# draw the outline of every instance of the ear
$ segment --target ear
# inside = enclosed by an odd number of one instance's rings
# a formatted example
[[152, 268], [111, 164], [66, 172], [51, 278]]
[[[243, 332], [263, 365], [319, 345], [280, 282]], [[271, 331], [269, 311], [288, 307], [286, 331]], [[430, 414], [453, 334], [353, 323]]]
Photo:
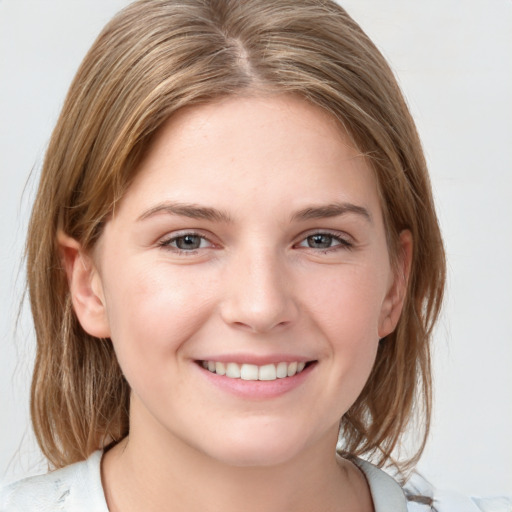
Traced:
[[413, 246], [412, 235], [409, 230], [403, 230], [399, 236], [399, 243], [396, 266], [392, 282], [382, 306], [381, 313], [379, 318], [378, 335], [381, 339], [393, 332], [398, 323], [403, 306], [405, 300], [413, 253]]
[[56, 234], [62, 263], [65, 270], [74, 310], [82, 327], [88, 334], [100, 338], [110, 338], [110, 332], [106, 310], [103, 289], [100, 275], [92, 259], [83, 249], [81, 244], [61, 231]]

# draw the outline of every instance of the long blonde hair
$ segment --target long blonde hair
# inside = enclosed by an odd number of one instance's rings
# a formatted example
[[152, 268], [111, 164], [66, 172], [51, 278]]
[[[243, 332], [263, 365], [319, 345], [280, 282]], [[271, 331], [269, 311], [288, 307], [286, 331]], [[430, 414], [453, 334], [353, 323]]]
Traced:
[[352, 455], [369, 454], [379, 463], [388, 461], [415, 412], [422, 418], [418, 447], [407, 462], [413, 463], [422, 452], [429, 429], [431, 397], [430, 337], [441, 305], [445, 276], [444, 254], [426, 166], [416, 129], [391, 70], [372, 42], [342, 8], [330, 0], [142, 0], [125, 8], [105, 27], [86, 56], [72, 84], [47, 151], [28, 232], [27, 245], [28, 284], [37, 340], [37, 352], [31, 392], [31, 411], [34, 430], [42, 450], [54, 468], [87, 458], [90, 453], [126, 436], [129, 430], [129, 387], [120, 370], [110, 340], [93, 338], [82, 329], [72, 309], [65, 273], [60, 260], [56, 238], [61, 229], [88, 250], [94, 246], [110, 213], [132, 181], [143, 151], [162, 123], [180, 108], [250, 91], [273, 91], [296, 94], [326, 110], [338, 120], [373, 167], [379, 187], [391, 254], [395, 255], [400, 230], [410, 229], [415, 244], [406, 302], [396, 331], [381, 340], [375, 365], [361, 396], [340, 421], [344, 451]]

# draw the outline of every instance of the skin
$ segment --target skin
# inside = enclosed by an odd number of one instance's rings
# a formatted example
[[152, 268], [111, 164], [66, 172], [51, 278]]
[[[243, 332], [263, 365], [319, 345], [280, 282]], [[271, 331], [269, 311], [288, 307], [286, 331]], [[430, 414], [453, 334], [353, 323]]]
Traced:
[[[334, 457], [339, 420], [362, 391], [374, 362], [379, 340], [395, 328], [402, 306], [411, 252], [410, 233], [401, 233], [402, 255], [397, 268], [391, 265], [376, 182], [370, 167], [332, 118], [318, 108], [292, 96], [232, 97], [209, 104], [183, 109], [164, 124], [153, 141], [128, 192], [116, 208], [92, 254], [86, 254], [75, 240], [59, 236], [75, 310], [84, 329], [94, 336], [110, 338], [132, 391], [129, 437], [103, 456], [103, 482], [111, 511], [149, 510], [206, 511], [264, 510], [269, 511], [373, 511], [366, 480], [351, 463]], [[264, 384], [246, 397], [211, 383], [218, 377], [203, 369], [197, 361], [224, 358], [242, 362], [303, 360], [311, 362], [298, 384], [281, 394], [266, 396]], [[221, 212], [210, 218], [191, 218], [190, 205]]]

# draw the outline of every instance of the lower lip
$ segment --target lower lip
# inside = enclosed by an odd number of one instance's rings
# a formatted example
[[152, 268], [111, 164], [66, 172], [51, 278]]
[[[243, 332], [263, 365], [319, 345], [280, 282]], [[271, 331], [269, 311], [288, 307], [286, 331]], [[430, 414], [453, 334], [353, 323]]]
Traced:
[[210, 383], [223, 391], [230, 393], [241, 398], [255, 400], [264, 400], [278, 397], [290, 392], [300, 386], [310, 375], [316, 366], [316, 363], [310, 363], [302, 372], [298, 373], [291, 377], [279, 378], [271, 381], [247, 380], [231, 378], [214, 373], [196, 364], [197, 368]]

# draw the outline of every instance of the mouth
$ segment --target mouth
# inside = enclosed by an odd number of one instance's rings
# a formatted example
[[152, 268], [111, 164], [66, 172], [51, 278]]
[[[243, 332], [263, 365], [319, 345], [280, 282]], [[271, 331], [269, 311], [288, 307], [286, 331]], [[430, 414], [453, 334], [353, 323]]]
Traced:
[[232, 379], [239, 379], [249, 381], [273, 381], [295, 376], [300, 373], [309, 366], [315, 363], [315, 361], [309, 361], [281, 362], [262, 365], [248, 364], [245, 363], [209, 361], [202, 360], [196, 362], [202, 367], [212, 373]]

